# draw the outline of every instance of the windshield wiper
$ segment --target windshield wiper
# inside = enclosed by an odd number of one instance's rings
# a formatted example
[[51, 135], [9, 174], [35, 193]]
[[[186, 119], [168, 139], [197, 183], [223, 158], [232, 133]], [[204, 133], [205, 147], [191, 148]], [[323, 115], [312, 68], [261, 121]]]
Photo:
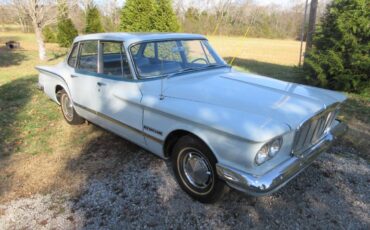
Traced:
[[206, 68], [215, 67], [232, 67], [226, 64], [210, 64], [206, 66]]
[[183, 69], [179, 72], [185, 72], [189, 71], [198, 70], [202, 68], [187, 67]]
[[188, 67], [186, 68], [185, 68], [179, 71], [172, 73], [167, 74], [162, 76], [162, 77], [166, 78], [170, 78], [178, 74], [179, 74], [190, 71], [197, 70], [200, 68], [196, 68]]
[[211, 64], [209, 65], [208, 65], [204, 67], [197, 68], [191, 67], [187, 67], [179, 71], [172, 73], [161, 76], [165, 78], [170, 78], [176, 75], [191, 71], [194, 71], [201, 70], [213, 67], [232, 67], [226, 64], [221, 65], [219, 64]]

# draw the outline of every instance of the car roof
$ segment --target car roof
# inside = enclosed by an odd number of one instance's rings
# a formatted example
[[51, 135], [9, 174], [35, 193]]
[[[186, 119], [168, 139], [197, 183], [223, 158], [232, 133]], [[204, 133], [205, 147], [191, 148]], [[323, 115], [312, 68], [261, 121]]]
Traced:
[[198, 34], [182, 33], [162, 33], [158, 32], [152, 33], [131, 33], [118, 32], [114, 33], [97, 33], [93, 34], [81, 35], [75, 38], [73, 42], [77, 42], [87, 40], [102, 40], [123, 41], [127, 45], [138, 42], [156, 40], [165, 40], [188, 39], [206, 39], [206, 37], [202, 35]]

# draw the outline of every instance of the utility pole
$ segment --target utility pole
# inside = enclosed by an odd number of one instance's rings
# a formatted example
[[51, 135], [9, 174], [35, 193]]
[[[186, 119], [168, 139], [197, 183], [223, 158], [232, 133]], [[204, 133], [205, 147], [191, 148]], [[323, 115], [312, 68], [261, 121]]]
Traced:
[[300, 48], [299, 61], [298, 65], [300, 68], [302, 61], [300, 60], [302, 60], [303, 44], [305, 28], [306, 17], [307, 13], [308, 0], [306, 0], [305, 5], [304, 14], [302, 22], [301, 33], [300, 44]]
[[317, 12], [318, 0], [311, 0], [309, 18], [308, 29], [307, 33], [306, 46], [305, 53], [307, 53], [312, 47], [312, 41], [313, 35], [315, 32], [315, 28], [316, 18]]

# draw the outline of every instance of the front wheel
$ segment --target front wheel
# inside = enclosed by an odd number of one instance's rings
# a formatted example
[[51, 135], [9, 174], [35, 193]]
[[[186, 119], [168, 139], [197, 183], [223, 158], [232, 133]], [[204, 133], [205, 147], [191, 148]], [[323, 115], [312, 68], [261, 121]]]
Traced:
[[73, 106], [73, 102], [72, 101], [69, 97], [65, 90], [62, 90], [58, 92], [60, 99], [61, 109], [64, 117], [67, 122], [72, 125], [76, 125], [84, 123], [84, 119], [77, 114]]
[[174, 147], [172, 158], [172, 164], [175, 176], [182, 189], [195, 199], [204, 203], [212, 203], [218, 200], [223, 194], [227, 188], [224, 182], [217, 177], [215, 164], [216, 165], [217, 161], [210, 149], [200, 140], [192, 136], [181, 137]]

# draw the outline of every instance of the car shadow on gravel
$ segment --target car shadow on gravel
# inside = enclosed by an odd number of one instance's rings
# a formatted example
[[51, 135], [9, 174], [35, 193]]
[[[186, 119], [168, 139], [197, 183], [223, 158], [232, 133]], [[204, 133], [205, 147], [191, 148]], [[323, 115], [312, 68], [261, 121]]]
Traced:
[[369, 188], [369, 166], [365, 161], [348, 159], [331, 154], [324, 154], [310, 167], [278, 192], [270, 196], [255, 198], [246, 196], [231, 189], [219, 202], [212, 204], [203, 204], [193, 200], [180, 189], [173, 176], [170, 162], [161, 159], [141, 148], [123, 139], [108, 132], [101, 130], [101, 134], [93, 140], [86, 144], [81, 154], [67, 164], [66, 170], [79, 174], [85, 174], [87, 179], [80, 189], [71, 198], [73, 212], [79, 215], [83, 220], [84, 228], [114, 228], [178, 228], [182, 229], [193, 228], [211, 229], [218, 228], [295, 228], [353, 228], [358, 229], [365, 228], [370, 224], [368, 211], [370, 199], [368, 194]]

